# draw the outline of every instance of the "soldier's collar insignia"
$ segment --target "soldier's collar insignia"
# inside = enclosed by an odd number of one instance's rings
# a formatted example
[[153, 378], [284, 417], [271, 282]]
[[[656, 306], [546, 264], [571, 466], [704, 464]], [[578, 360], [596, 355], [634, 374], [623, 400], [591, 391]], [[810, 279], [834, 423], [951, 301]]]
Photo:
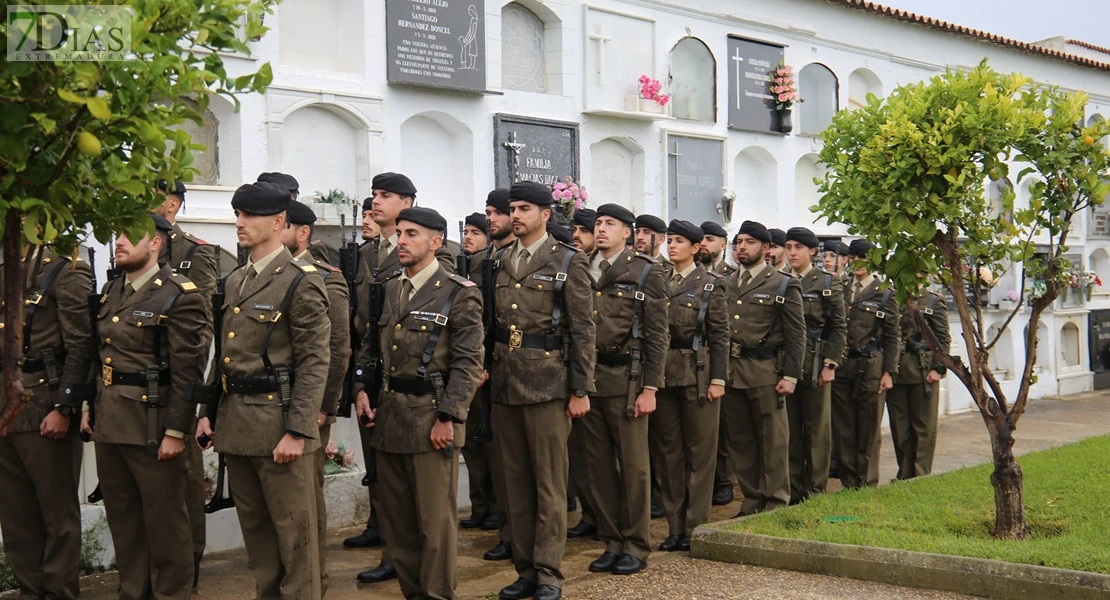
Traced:
[[441, 283], [441, 282], [437, 280], [435, 283], [435, 287], [440, 287]]
[[154, 284], [157, 286], [161, 287], [163, 284], [162, 280], [159, 278], [154, 280]]

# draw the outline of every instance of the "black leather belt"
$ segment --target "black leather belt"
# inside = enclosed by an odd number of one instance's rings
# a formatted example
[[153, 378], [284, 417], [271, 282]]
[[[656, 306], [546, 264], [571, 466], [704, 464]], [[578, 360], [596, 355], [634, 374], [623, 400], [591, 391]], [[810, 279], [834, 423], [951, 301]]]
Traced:
[[429, 396], [434, 395], [435, 389], [432, 380], [428, 379], [391, 377], [383, 377], [383, 386], [387, 391], [402, 394], [418, 396]]
[[[42, 358], [24, 358], [21, 369], [25, 373], [36, 373], [47, 369], [45, 362]], [[66, 349], [59, 347], [54, 349], [55, 353], [54, 358], [56, 366], [60, 368], [64, 364], [64, 360], [66, 356]], [[3, 360], [0, 358], [0, 369], [3, 365]]]
[[822, 339], [824, 331], [824, 327], [816, 327], [814, 328], [807, 328], [806, 333], [806, 338], [814, 340]]
[[[116, 386], [124, 386], [147, 387], [147, 380], [146, 373], [128, 373], [119, 371], [107, 366], [103, 366], [101, 370], [101, 377], [105, 387]], [[170, 372], [166, 370], [159, 371], [159, 385], [164, 386], [170, 384]]]
[[511, 349], [528, 348], [535, 348], [547, 350], [562, 350], [563, 336], [554, 334], [528, 334], [518, 330], [508, 330], [499, 328], [496, 337], [496, 342], [508, 345]]
[[921, 342], [910, 342], [906, 344], [906, 352], [920, 353], [928, 350], [928, 344]]
[[853, 349], [848, 351], [848, 358], [868, 358], [882, 352], [877, 343], [870, 343], [858, 349]]
[[[276, 392], [280, 390], [280, 386], [276, 376], [255, 377], [241, 378], [229, 378], [225, 376], [222, 379], [222, 383], [225, 393], [233, 393], [250, 394]], [[292, 385], [292, 373], [290, 373], [290, 382]]]
[[670, 349], [674, 350], [676, 349], [680, 350], [685, 349], [693, 350], [693, 338], [672, 338], [670, 344]]
[[598, 352], [596, 362], [601, 365], [611, 367], [621, 367], [631, 365], [631, 354], [622, 354]]
[[742, 358], [764, 360], [775, 359], [777, 352], [781, 349], [778, 347], [743, 347], [738, 344], [732, 343], [730, 353], [733, 358]]

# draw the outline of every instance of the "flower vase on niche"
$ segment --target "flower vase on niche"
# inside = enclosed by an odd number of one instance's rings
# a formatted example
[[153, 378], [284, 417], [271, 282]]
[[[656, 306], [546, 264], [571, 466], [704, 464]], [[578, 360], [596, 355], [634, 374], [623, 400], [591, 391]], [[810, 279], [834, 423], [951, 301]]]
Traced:
[[637, 96], [630, 95], [626, 96], [625, 110], [629, 112], [637, 112], [666, 115], [667, 111], [666, 106], [669, 101], [669, 96], [661, 93], [662, 87], [660, 82], [644, 74], [639, 77], [640, 92]]
[[794, 103], [800, 103], [805, 101], [798, 94], [795, 77], [791, 66], [781, 63], [771, 74], [771, 81], [768, 88], [773, 97], [773, 101], [775, 106], [776, 126], [777, 131], [784, 134], [789, 134], [792, 130], [792, 107]]
[[788, 108], [776, 108], [777, 125], [777, 129], [780, 133], [788, 134], [793, 130], [792, 121], [792, 109]]
[[574, 181], [571, 177], [567, 176], [552, 186], [552, 196], [554, 200], [552, 208], [553, 219], [557, 224], [566, 226], [571, 223], [575, 210], [585, 207], [589, 196], [584, 186]]

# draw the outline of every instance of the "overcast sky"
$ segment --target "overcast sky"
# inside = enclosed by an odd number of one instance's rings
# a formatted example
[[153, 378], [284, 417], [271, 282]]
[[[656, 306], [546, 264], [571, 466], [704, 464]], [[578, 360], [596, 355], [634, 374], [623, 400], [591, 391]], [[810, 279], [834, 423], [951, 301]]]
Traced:
[[901, 9], [1023, 41], [1032, 42], [1062, 35], [1069, 39], [1077, 39], [1110, 48], [1110, 1], [1104, 0], [875, 0], [879, 4]]

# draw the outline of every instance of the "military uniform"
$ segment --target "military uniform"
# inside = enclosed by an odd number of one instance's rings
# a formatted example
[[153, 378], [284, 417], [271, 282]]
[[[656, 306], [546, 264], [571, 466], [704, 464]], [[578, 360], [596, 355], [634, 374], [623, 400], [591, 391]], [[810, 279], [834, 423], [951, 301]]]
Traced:
[[[77, 432], [80, 422], [79, 408], [67, 403], [64, 390], [69, 382], [84, 382], [93, 353], [87, 298], [92, 289], [92, 272], [87, 261], [55, 256], [51, 250], [44, 249], [41, 270], [30, 275], [34, 292], [25, 298], [23, 387], [32, 396], [0, 440], [0, 488], [4, 489], [0, 509], [0, 530], [3, 534], [3, 547], [22, 598], [47, 598], [70, 599], [78, 597], [81, 525], [78, 485], [81, 462], [81, 445]], [[61, 404], [71, 413], [69, 430], [61, 440], [52, 440], [40, 435], [40, 423]], [[0, 276], [0, 300], [3, 296], [3, 280]], [[0, 334], [4, 327], [0, 311]]]
[[618, 555], [630, 555], [645, 561], [650, 553], [650, 472], [648, 442], [649, 415], [634, 416], [634, 403], [643, 388], [663, 388], [666, 351], [670, 338], [668, 324], [666, 276], [662, 267], [643, 254], [626, 249], [606, 261], [598, 250], [589, 258], [594, 282], [594, 316], [596, 327], [597, 363], [595, 369], [595, 393], [591, 400], [591, 411], [580, 420], [586, 432], [586, 448], [591, 487], [597, 506], [598, 533], [606, 545], [606, 551]]
[[568, 469], [567, 444], [571, 424], [566, 415], [567, 402], [574, 390], [592, 391], [594, 379], [595, 326], [592, 319], [593, 306], [587, 260], [583, 253], [546, 235], [526, 249], [519, 239], [498, 252], [502, 266], [496, 275], [496, 321], [497, 331], [492, 380], [494, 451], [501, 455], [505, 476], [510, 485], [505, 503], [510, 514], [514, 565], [520, 578], [538, 584], [561, 588], [564, 578], [561, 566], [566, 536], [566, 482]]
[[[497, 502], [498, 495], [495, 491], [493, 474], [491, 470], [490, 442], [485, 439], [475, 439], [482, 425], [483, 413], [488, 409], [484, 401], [484, 393], [476, 393], [468, 412], [465, 431], [467, 442], [462, 449], [462, 454], [466, 464], [469, 483], [469, 496], [472, 514], [477, 516], [493, 514], [501, 514], [503, 508]], [[484, 283], [484, 262], [487, 257], [487, 249], [469, 255], [467, 259], [469, 266], [470, 280], [481, 290]]]
[[898, 307], [891, 290], [883, 291], [880, 280], [870, 275], [853, 295], [853, 289], [860, 282], [854, 277], [848, 281], [845, 290], [847, 322], [846, 357], [838, 369], [832, 391], [833, 410], [840, 448], [838, 468], [841, 481], [845, 488], [877, 485], [879, 476], [879, 455], [881, 439], [881, 423], [884, 407], [878, 388], [883, 372], [897, 377], [901, 338], [898, 317]]
[[[943, 376], [947, 371], [936, 359], [934, 352], [928, 349], [921, 331], [910, 309], [907, 305], [902, 309], [901, 326], [902, 349], [897, 376], [892, 389], [887, 392], [886, 404], [898, 466], [898, 479], [907, 479], [930, 474], [935, 450], [939, 394], [939, 383], [925, 383], [927, 372], [934, 370]], [[930, 292], [917, 300], [918, 309], [937, 339], [940, 348], [947, 352], [951, 345], [946, 303], [941, 295]]]
[[[707, 385], [712, 383], [725, 384], [728, 366], [728, 327], [724, 282], [698, 265], [692, 265], [687, 273], [672, 272], [668, 290], [670, 340], [665, 369], [665, 387], [658, 395], [656, 411], [650, 416], [649, 423], [661, 462], [657, 464], [663, 484], [661, 494], [671, 536], [689, 536], [697, 526], [709, 521], [720, 413], [720, 402], [706, 400]], [[695, 353], [695, 341], [699, 347]]]
[[726, 277], [738, 271], [737, 267], [730, 265], [722, 255], [721, 259], [706, 269], [712, 273], [718, 274], [721, 276]]
[[[382, 512], [380, 520], [405, 598], [455, 599], [457, 534], [456, 521], [456, 497], [459, 463], [451, 447], [439, 452], [428, 438], [437, 419], [454, 422], [454, 447], [463, 447], [467, 441], [464, 432], [468, 408], [482, 374], [483, 338], [481, 294], [471, 281], [451, 274], [434, 261], [412, 279], [394, 276], [387, 283], [381, 321], [380, 353], [383, 367], [381, 398], [375, 417], [376, 434], [371, 441], [377, 454], [379, 500]], [[403, 282], [409, 282], [412, 290], [401, 291]], [[364, 344], [377, 343], [366, 338]], [[434, 348], [430, 357], [425, 351]]]
[[[319, 448], [317, 417], [323, 403], [329, 372], [330, 323], [325, 285], [315, 266], [293, 259], [287, 249], [280, 247], [256, 263], [249, 263], [228, 275], [222, 327], [223, 343], [219, 364], [220, 383], [226, 389], [217, 413], [215, 449], [226, 455], [232, 493], [260, 599], [317, 599], [321, 597], [312, 453]], [[288, 432], [304, 438], [304, 455], [298, 460], [280, 465], [273, 460], [273, 450]], [[263, 342], [269, 332], [268, 345]]]
[[[355, 280], [355, 292], [357, 296], [357, 313], [355, 317], [355, 329], [359, 334], [358, 338], [352, 337], [352, 350], [356, 356], [360, 355], [362, 338], [371, 331], [369, 298], [375, 272], [377, 276], [376, 282], [380, 283], [400, 272], [401, 267], [397, 251], [397, 234], [386, 240], [371, 240], [360, 247], [359, 269]], [[368, 517], [366, 529], [380, 530], [378, 516], [380, 508], [373, 482], [368, 482], [371, 511]], [[364, 464], [372, 464], [374, 450], [371, 442], [374, 432], [374, 428], [359, 427], [361, 442], [364, 458]], [[435, 252], [436, 259], [450, 274], [455, 272], [455, 257], [446, 247], [442, 247]], [[382, 564], [391, 565], [387, 548], [383, 548]]]
[[349, 297], [346, 283], [340, 270], [320, 260], [314, 260], [308, 249], [296, 257], [298, 261], [312, 264], [323, 279], [328, 301], [328, 316], [330, 324], [329, 355], [329, 365], [325, 390], [319, 411], [328, 416], [319, 428], [320, 447], [313, 455], [315, 482], [316, 512], [322, 595], [327, 591], [328, 579], [326, 568], [327, 509], [324, 497], [324, 470], [326, 458], [326, 447], [330, 440], [330, 429], [336, 421], [336, 416], [351, 353], [349, 318]]
[[830, 406], [831, 400], [831, 385], [819, 387], [817, 383], [825, 364], [838, 365], [843, 359], [846, 330], [845, 304], [841, 280], [835, 275], [816, 266], [812, 266], [799, 275], [807, 338], [802, 376], [793, 395], [786, 400], [789, 429], [789, 459], [791, 502], [796, 503], [824, 491], [827, 485], [831, 447]]
[[[732, 473], [735, 468], [729, 457], [729, 441], [725, 419], [720, 419], [719, 424], [718, 438], [714, 482], [714, 490], [725, 489], [731, 489], [732, 483]], [[736, 272], [737, 268], [729, 264], [722, 254], [722, 258], [710, 267], [706, 267], [708, 271], [722, 278], [726, 277]]]
[[117, 277], [105, 285], [97, 318], [98, 361], [100, 365], [93, 429], [98, 473], [108, 522], [116, 549], [121, 599], [170, 598], [189, 599], [195, 574], [192, 547], [174, 541], [191, 539], [191, 527], [186, 505], [187, 458], [184, 453], [168, 460], [158, 460], [157, 452], [164, 436], [180, 437], [188, 447], [195, 424], [195, 404], [189, 386], [203, 382], [212, 330], [207, 301], [190, 280], [173, 272], [167, 264], [132, 279], [131, 275]]
[[[170, 237], [170, 244], [163, 247], [159, 259], [160, 266], [168, 263], [173, 272], [191, 281], [208, 304], [211, 313], [211, 300], [219, 273], [217, 252], [215, 247], [185, 231], [175, 221]], [[199, 579], [199, 566], [206, 546], [205, 479], [205, 467], [202, 448], [196, 443], [187, 443], [185, 452], [188, 471], [186, 486], [186, 504], [188, 508], [192, 537], [195, 577]]]
[[779, 508], [790, 501], [786, 399], [778, 395], [775, 386], [783, 379], [796, 383], [802, 375], [802, 361], [805, 350], [805, 328], [799, 283], [789, 275], [783, 274], [762, 261], [750, 269], [741, 269], [728, 278], [727, 294], [730, 334], [730, 367], [722, 411], [730, 446], [730, 455], [743, 496], [741, 513], [754, 513]]

